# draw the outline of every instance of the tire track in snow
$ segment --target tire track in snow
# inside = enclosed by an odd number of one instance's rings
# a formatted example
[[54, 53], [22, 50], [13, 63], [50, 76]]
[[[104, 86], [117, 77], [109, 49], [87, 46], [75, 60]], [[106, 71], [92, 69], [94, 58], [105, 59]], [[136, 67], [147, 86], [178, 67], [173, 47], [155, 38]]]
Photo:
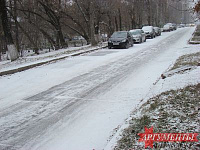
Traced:
[[176, 35], [172, 35], [163, 40], [159, 43], [143, 49], [131, 55], [103, 66], [97, 68], [88, 73], [82, 75], [74, 78], [59, 85], [53, 87], [46, 91], [40, 93], [36, 95], [25, 99], [20, 103], [0, 112], [0, 149], [8, 148], [12, 145], [14, 149], [17, 147], [22, 147], [26, 144], [32, 141], [36, 140], [46, 132], [50, 128], [57, 123], [61, 122], [63, 118], [68, 119], [69, 123], [78, 117], [78, 112], [84, 109], [87, 109], [87, 106], [93, 101], [87, 101], [87, 99], [95, 98], [95, 96], [105, 92], [115, 86], [121, 82], [125, 79], [133, 72], [153, 59], [155, 59], [161, 53], [169, 48], [169, 44], [171, 46], [180, 38], [186, 33], [186, 30], [180, 30]]

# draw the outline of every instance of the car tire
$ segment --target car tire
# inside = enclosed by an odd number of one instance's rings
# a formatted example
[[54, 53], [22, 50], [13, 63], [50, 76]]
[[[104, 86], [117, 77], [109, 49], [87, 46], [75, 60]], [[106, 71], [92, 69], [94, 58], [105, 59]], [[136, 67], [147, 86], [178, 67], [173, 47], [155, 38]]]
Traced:
[[113, 47], [109, 46], [108, 45], [108, 49], [111, 49]]
[[142, 42], [142, 38], [140, 38], [140, 43], [139, 41], [140, 45]]
[[132, 44], [131, 43], [130, 47], [133, 47], [133, 41]]
[[129, 47], [129, 43], [126, 43], [124, 47], [126, 49], [130, 48]]

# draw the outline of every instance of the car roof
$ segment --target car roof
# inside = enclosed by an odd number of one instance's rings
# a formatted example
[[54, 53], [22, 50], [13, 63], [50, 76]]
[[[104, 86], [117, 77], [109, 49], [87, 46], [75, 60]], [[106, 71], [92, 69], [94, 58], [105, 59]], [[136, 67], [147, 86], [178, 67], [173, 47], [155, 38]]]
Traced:
[[154, 27], [152, 26], [143, 26], [143, 28], [146, 27], [144, 28], [149, 27]]
[[171, 26], [169, 24], [165, 24], [164, 26]]
[[143, 29], [132, 29], [134, 30], [130, 30], [130, 32], [137, 31], [141, 31]]
[[117, 32], [130, 32], [128, 31], [114, 31]]

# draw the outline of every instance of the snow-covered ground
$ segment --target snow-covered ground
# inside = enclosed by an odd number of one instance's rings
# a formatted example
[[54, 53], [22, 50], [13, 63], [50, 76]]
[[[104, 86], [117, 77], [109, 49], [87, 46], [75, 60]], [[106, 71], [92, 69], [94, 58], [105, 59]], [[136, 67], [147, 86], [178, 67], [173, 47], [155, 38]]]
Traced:
[[[178, 73], [164, 79], [159, 78], [154, 84], [144, 99], [134, 108], [132, 113], [131, 114], [124, 123], [119, 126], [114, 133], [111, 138], [110, 138], [108, 143], [104, 149], [105, 150], [109, 150], [114, 149], [114, 148], [122, 137], [121, 134], [122, 135], [126, 136], [124, 132], [124, 130], [131, 126], [130, 122], [134, 117], [134, 119], [140, 117], [144, 115], [144, 113], [143, 115], [139, 109], [143, 109], [144, 112], [145, 108], [140, 106], [143, 106], [145, 103], [147, 106], [147, 100], [151, 99], [149, 98], [154, 98], [156, 99], [158, 95], [164, 92], [172, 90], [176, 90], [181, 89], [189, 85], [196, 85], [200, 83], [200, 77], [199, 79], [200, 71], [200, 67], [195, 66], [192, 70], [188, 70], [183, 73]], [[200, 52], [199, 47], [199, 46], [195, 45], [197, 46], [191, 46], [187, 47], [187, 50], [184, 50], [183, 53], [185, 54], [189, 54], [193, 53]], [[200, 131], [200, 127], [196, 130], [198, 131], [193, 131], [198, 133]], [[180, 128], [179, 126], [178, 130], [184, 129], [184, 127]], [[147, 112], [145, 111], [146, 114], [150, 113], [149, 110]], [[159, 117], [155, 115], [153, 116], [149, 115], [152, 117]], [[197, 124], [193, 124], [195, 127], [199, 125]], [[124, 144], [129, 141], [125, 141], [125, 139], [123, 144]], [[188, 123], [187, 126], [189, 126], [191, 124], [187, 122]], [[195, 130], [195, 128], [191, 128], [193, 129]], [[182, 133], [184, 132], [178, 131]], [[184, 126], [185, 124], [181, 125]], [[133, 146], [135, 144], [134, 142]]]
[[[43, 53], [40, 53], [40, 55], [35, 54], [32, 52], [28, 53], [22, 57], [21, 57], [15, 61], [12, 62], [9, 60], [4, 59], [3, 61], [0, 61], [0, 72], [6, 71], [19, 68], [21, 67], [28, 66], [30, 65], [39, 63], [48, 61], [65, 57], [69, 57], [75, 54], [78, 54], [84, 52], [89, 52], [94, 49], [101, 48], [107, 45], [105, 44], [107, 43], [101, 43], [103, 44], [93, 47], [90, 46], [92, 45], [88, 45], [80, 47], [71, 47], [66, 49], [62, 49], [55, 51], [48, 52], [47, 50], [43, 50]], [[6, 54], [4, 56], [6, 59]]]
[[156, 89], [154, 85], [159, 79], [161, 74], [167, 70], [175, 61], [181, 55], [188, 53], [199, 51], [198, 45], [188, 45], [187, 42], [196, 28], [183, 28], [169, 33], [165, 33], [161, 36], [142, 44], [135, 45], [134, 47], [127, 49], [103, 49], [97, 52], [67, 59], [51, 64], [35, 68], [8, 76], [0, 77], [0, 149], [7, 148], [20, 149], [24, 150], [28, 149], [51, 150], [84, 150], [93, 149], [97, 150], [104, 149], [108, 143], [107, 141], [117, 127], [122, 124], [134, 108], [139, 104], [142, 99], [146, 99], [156, 93], [160, 92], [160, 89]]

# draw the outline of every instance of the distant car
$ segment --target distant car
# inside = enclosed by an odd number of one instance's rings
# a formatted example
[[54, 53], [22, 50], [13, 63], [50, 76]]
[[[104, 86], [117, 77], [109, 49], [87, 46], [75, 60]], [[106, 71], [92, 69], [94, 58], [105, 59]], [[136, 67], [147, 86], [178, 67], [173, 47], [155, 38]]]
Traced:
[[165, 24], [170, 26], [170, 31], [173, 31], [177, 29], [176, 26], [176, 24], [170, 23]]
[[155, 32], [156, 36], [160, 36], [161, 34], [161, 29], [158, 27], [154, 27]]
[[195, 25], [196, 24], [192, 23], [191, 22], [190, 27], [195, 27]]
[[146, 41], [146, 35], [143, 30], [139, 29], [136, 29], [128, 31], [130, 32], [133, 38], [134, 43], [141, 43]]
[[163, 26], [163, 32], [170, 32], [171, 30], [170, 25], [167, 24]]
[[174, 22], [172, 25], [173, 26], [173, 30], [177, 30], [177, 26]]
[[183, 28], [185, 27], [185, 24], [180, 24], [180, 27]]
[[115, 31], [109, 39], [108, 42], [108, 48], [111, 49], [113, 47], [117, 47], [126, 48], [126, 49], [133, 46], [134, 42], [133, 44], [133, 39], [130, 33], [131, 32], [125, 31], [117, 31], [116, 33]]
[[151, 39], [155, 38], [155, 31], [153, 27], [154, 26], [145, 26], [141, 29], [145, 32], [147, 38], [151, 38]]
[[75, 36], [71, 39], [74, 40], [83, 40], [85, 39], [81, 36]]

